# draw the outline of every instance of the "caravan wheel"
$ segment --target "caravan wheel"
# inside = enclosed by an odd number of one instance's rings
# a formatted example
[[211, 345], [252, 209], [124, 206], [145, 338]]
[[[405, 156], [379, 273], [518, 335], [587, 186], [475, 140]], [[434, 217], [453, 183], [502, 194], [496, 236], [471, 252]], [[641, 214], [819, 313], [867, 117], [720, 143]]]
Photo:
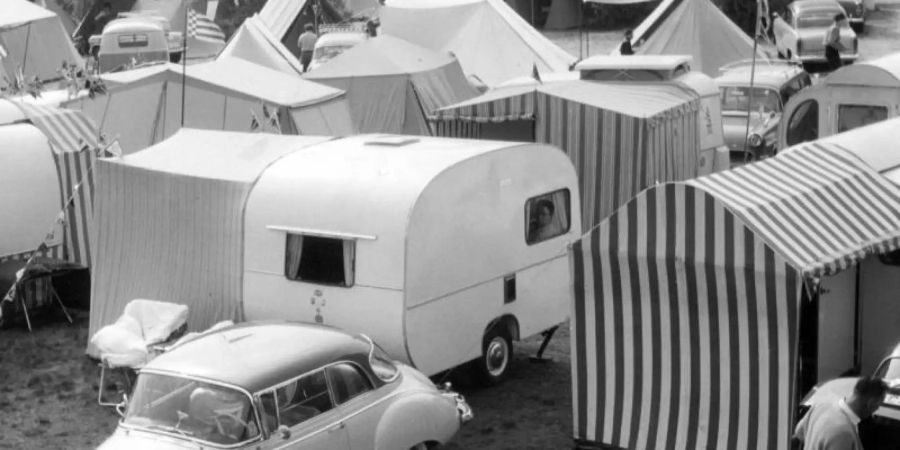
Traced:
[[513, 347], [512, 340], [504, 326], [494, 326], [488, 331], [483, 340], [483, 349], [481, 357], [475, 361], [475, 372], [482, 385], [491, 386], [498, 384], [504, 380], [508, 375], [513, 352]]

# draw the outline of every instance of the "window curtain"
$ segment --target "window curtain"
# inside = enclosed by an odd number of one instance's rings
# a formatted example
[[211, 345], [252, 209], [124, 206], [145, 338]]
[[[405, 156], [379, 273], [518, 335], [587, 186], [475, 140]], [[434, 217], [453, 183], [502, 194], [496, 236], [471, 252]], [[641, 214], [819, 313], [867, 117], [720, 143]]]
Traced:
[[560, 190], [549, 195], [551, 201], [554, 205], [554, 210], [553, 225], [559, 230], [561, 234], [565, 232], [569, 229], [569, 194], [568, 190]]
[[354, 285], [355, 242], [355, 240], [343, 240], [343, 257], [344, 279], [344, 285], [348, 287]]
[[302, 254], [303, 242], [303, 236], [298, 234], [287, 234], [286, 247], [286, 265], [285, 269], [287, 277], [290, 279], [297, 279]]

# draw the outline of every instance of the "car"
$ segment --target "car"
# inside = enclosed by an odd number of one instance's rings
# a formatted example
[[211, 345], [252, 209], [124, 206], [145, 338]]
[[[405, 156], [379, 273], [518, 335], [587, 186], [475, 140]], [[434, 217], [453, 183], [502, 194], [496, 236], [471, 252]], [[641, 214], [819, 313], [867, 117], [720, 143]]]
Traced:
[[448, 385], [440, 389], [419, 371], [389, 359], [381, 348], [364, 335], [353, 335], [329, 326], [294, 322], [247, 322], [205, 333], [185, 343], [178, 343], [152, 360], [139, 371], [131, 396], [117, 407], [123, 417], [114, 433], [99, 448], [104, 450], [142, 448], [166, 449], [209, 448], [252, 449], [286, 448], [299, 449], [418, 449], [446, 443], [473, 414], [463, 397], [451, 391]]
[[838, 3], [842, 6], [846, 13], [850, 26], [858, 33], [863, 33], [865, 26], [866, 9], [863, 0], [838, 0]]
[[327, 33], [318, 38], [315, 44], [312, 60], [310, 63], [309, 70], [313, 70], [350, 48], [368, 39], [368, 35], [364, 32], [350, 31], [338, 31]]
[[[883, 359], [875, 371], [873, 376], [883, 379], [888, 384], [888, 391], [880, 408], [876, 410], [871, 419], [861, 422], [859, 426], [860, 437], [865, 449], [895, 448], [900, 439], [900, 345], [897, 345], [889, 355]], [[857, 377], [842, 377], [825, 382], [811, 390], [800, 403], [800, 414], [796, 417], [801, 418], [813, 405], [825, 402], [832, 402], [848, 396], [852, 393]]]
[[730, 150], [732, 165], [773, 155], [776, 151], [777, 131], [781, 118], [784, 105], [795, 93], [811, 85], [811, 77], [803, 68], [801, 64], [787, 61], [773, 60], [769, 61], [758, 61], [754, 64], [750, 61], [741, 61], [724, 66], [720, 70], [720, 75], [714, 79], [719, 88], [725, 142]]
[[[775, 14], [772, 25], [776, 51], [780, 57], [805, 63], [826, 63], [824, 43], [824, 37], [836, 14], [844, 12], [843, 6], [833, 0], [798, 0], [789, 4], [782, 15]], [[843, 62], [854, 62], [858, 57], [858, 42], [856, 34], [848, 24], [841, 28], [840, 37], [842, 48], [840, 53]]]

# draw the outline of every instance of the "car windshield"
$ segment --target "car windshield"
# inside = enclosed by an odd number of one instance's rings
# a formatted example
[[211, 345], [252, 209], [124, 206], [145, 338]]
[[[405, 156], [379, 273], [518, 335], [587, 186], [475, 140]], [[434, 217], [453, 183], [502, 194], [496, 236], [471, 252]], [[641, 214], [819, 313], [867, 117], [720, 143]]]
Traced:
[[837, 11], [829, 13], [817, 13], [813, 15], [801, 16], [798, 17], [798, 28], [804, 28], [828, 27], [834, 22], [833, 18]]
[[229, 445], [246, 441], [260, 435], [249, 397], [235, 389], [180, 377], [149, 373], [142, 373], [138, 378], [132, 399], [130, 399], [124, 420], [124, 424], [214, 444]]
[[319, 61], [326, 61], [337, 56], [346, 50], [352, 47], [352, 45], [334, 45], [332, 46], [327, 46], [318, 48], [315, 53], [314, 58]]
[[723, 112], [740, 112], [745, 113], [749, 110], [755, 112], [767, 113], [774, 112], [781, 112], [782, 107], [779, 95], [775, 90], [764, 88], [752, 88], [741, 86], [727, 87], [720, 88], [721, 103]]

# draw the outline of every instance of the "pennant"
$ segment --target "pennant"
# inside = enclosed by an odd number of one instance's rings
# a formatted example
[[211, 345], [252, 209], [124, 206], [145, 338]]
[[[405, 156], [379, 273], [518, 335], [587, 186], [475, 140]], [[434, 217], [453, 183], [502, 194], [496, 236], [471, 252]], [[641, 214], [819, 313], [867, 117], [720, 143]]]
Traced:
[[540, 83], [542, 84], [542, 81], [540, 76], [539, 71], [535, 63], [534, 62], [533, 66], [532, 77]]
[[259, 119], [251, 107], [251, 113], [252, 119], [251, 117], [250, 131], [254, 132], [259, 131], [260, 126], [261, 124], [259, 120]]

